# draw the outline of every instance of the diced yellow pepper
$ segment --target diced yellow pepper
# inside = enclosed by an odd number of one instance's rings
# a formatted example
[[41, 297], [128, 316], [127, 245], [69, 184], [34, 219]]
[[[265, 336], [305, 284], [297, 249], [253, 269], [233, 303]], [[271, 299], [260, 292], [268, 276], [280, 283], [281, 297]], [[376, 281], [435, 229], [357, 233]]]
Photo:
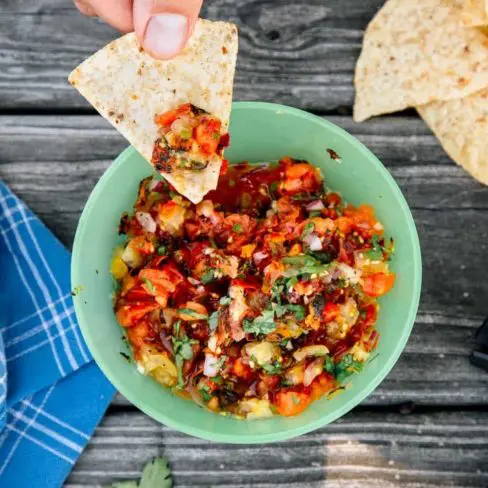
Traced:
[[250, 259], [256, 247], [256, 244], [248, 244], [241, 247], [241, 258], [248, 259]]
[[127, 266], [121, 258], [120, 256], [116, 255], [115, 255], [112, 260], [110, 267], [110, 269], [111, 273], [116, 280], [122, 280], [127, 273], [128, 272], [128, 268]]

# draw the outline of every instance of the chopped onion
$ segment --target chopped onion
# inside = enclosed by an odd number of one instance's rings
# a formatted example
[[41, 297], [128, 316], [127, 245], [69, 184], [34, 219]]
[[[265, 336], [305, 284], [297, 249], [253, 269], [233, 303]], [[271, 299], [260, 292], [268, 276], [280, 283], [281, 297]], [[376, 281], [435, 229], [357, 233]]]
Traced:
[[154, 233], [156, 231], [156, 227], [157, 227], [156, 223], [152, 216], [148, 213], [144, 212], [136, 212], [135, 216], [137, 220], [141, 226], [144, 230], [150, 233]]
[[166, 333], [164, 329], [161, 329], [160, 333], [159, 333], [162, 344], [169, 353], [174, 354], [171, 342], [166, 334]]
[[[187, 135], [189, 134], [191, 136], [192, 132], [192, 128], [188, 125], [187, 121], [186, 121], [181, 118], [179, 118], [174, 121], [171, 125], [171, 131], [180, 136]], [[183, 137], [186, 138], [188, 137]]]
[[262, 261], [268, 257], [268, 254], [264, 252], [260, 251], [257, 252], [253, 254], [253, 259], [256, 264], [258, 264]]
[[186, 387], [186, 391], [189, 393], [193, 400], [197, 405], [204, 406], [204, 403], [200, 394], [194, 385], [190, 384]]
[[314, 233], [310, 233], [303, 238], [303, 242], [309, 246], [310, 250], [315, 251], [323, 250], [322, 249], [322, 243], [319, 237]]
[[190, 283], [195, 286], [199, 286], [201, 283], [200, 281], [190, 276], [187, 278]]
[[324, 209], [325, 207], [322, 201], [320, 200], [317, 200], [313, 201], [306, 206], [306, 209], [309, 211], [316, 211]]
[[205, 356], [205, 360], [204, 365], [203, 374], [208, 377], [213, 377], [217, 376], [219, 369], [218, 363], [219, 361], [217, 357], [210, 354], [206, 354]]
[[150, 184], [148, 188], [149, 192], [161, 192], [164, 188], [164, 183], [163, 181], [154, 179]]
[[320, 375], [323, 369], [323, 365], [324, 361], [322, 358], [318, 358], [308, 365], [304, 372], [303, 383], [306, 387], [310, 385], [316, 377]]
[[329, 349], [324, 345], [312, 345], [301, 348], [294, 352], [293, 355], [296, 361], [300, 361], [310, 356], [324, 356], [329, 353]]

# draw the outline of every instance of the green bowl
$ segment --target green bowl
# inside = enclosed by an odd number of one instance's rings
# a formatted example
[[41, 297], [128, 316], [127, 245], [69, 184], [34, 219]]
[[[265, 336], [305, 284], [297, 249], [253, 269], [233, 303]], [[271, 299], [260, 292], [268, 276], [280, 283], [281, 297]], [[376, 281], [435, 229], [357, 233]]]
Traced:
[[[391, 268], [398, 274], [394, 289], [382, 299], [377, 327], [380, 333], [376, 359], [368, 364], [360, 374], [353, 377], [349, 388], [329, 400], [324, 398], [315, 402], [301, 415], [289, 418], [279, 417], [254, 421], [238, 420], [208, 412], [190, 401], [180, 398], [148, 377], [142, 375], [119, 353], [127, 351], [122, 332], [114, 317], [111, 298], [114, 283], [108, 269], [113, 249], [121, 240], [116, 232], [122, 211], [130, 211], [135, 200], [139, 181], [152, 173], [150, 166], [133, 148], [126, 149], [113, 163], [98, 182], [87, 202], [78, 225], [72, 254], [72, 286], [82, 290], [74, 299], [77, 317], [85, 340], [95, 360], [107, 377], [124, 396], [148, 415], [170, 427], [191, 435], [214, 441], [234, 443], [260, 443], [278, 441], [298, 436], [328, 424], [348, 412], [374, 390], [392, 368], [405, 346], [416, 316], [421, 286], [421, 259], [418, 237], [413, 219], [402, 193], [389, 173], [378, 159], [355, 138], [330, 122], [297, 109], [268, 103], [238, 102], [233, 105], [230, 128], [231, 146], [226, 153], [231, 162], [250, 161], [274, 161], [285, 155], [307, 160], [321, 169], [329, 187], [342, 193], [346, 200], [354, 204], [368, 203], [373, 205], [385, 228], [386, 235], [395, 237], [396, 251]], [[334, 149], [343, 162], [331, 160], [326, 148]]]

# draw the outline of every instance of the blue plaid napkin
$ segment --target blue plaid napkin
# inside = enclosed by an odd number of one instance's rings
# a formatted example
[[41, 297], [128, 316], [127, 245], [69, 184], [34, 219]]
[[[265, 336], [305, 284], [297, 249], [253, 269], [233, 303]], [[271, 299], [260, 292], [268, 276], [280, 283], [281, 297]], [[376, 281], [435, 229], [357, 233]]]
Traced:
[[50, 488], [61, 486], [89, 439], [116, 391], [93, 362], [81, 335], [75, 316], [70, 287], [70, 254], [31, 211], [0, 181], [0, 487], [5, 488]]

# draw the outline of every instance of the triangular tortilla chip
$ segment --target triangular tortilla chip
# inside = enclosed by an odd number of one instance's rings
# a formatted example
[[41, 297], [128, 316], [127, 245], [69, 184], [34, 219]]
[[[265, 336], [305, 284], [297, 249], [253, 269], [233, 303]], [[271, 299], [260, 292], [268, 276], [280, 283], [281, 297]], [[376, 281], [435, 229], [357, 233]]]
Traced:
[[464, 97], [488, 86], [488, 40], [482, 32], [477, 29], [463, 28], [460, 18], [463, 0], [389, 0], [370, 23], [365, 34], [362, 51], [356, 67], [355, 79], [356, 97], [354, 109], [354, 120], [361, 121], [375, 115], [394, 112], [439, 100], [450, 100]]
[[436, 102], [416, 108], [418, 112], [433, 131], [450, 157], [479, 181], [488, 186], [488, 88], [464, 98], [445, 102]]
[[488, 25], [488, 1], [484, 0], [465, 0], [462, 11], [462, 20], [464, 25], [469, 27], [476, 26], [481, 26]]
[[[189, 102], [218, 117], [222, 123], [223, 130], [227, 130], [231, 108], [233, 82], [237, 53], [237, 30], [234, 24], [199, 19], [188, 44], [180, 54], [172, 60], [164, 61], [156, 60], [144, 52], [133, 32], [110, 43], [85, 61], [70, 74], [69, 81], [147, 160], [151, 161], [153, 147], [158, 135], [158, 128], [154, 121], [155, 115], [166, 112], [181, 104]], [[221, 164], [220, 158], [215, 158], [204, 171], [196, 172], [183, 170], [163, 175], [178, 191], [195, 203], [199, 202], [208, 191], [216, 188]]]

